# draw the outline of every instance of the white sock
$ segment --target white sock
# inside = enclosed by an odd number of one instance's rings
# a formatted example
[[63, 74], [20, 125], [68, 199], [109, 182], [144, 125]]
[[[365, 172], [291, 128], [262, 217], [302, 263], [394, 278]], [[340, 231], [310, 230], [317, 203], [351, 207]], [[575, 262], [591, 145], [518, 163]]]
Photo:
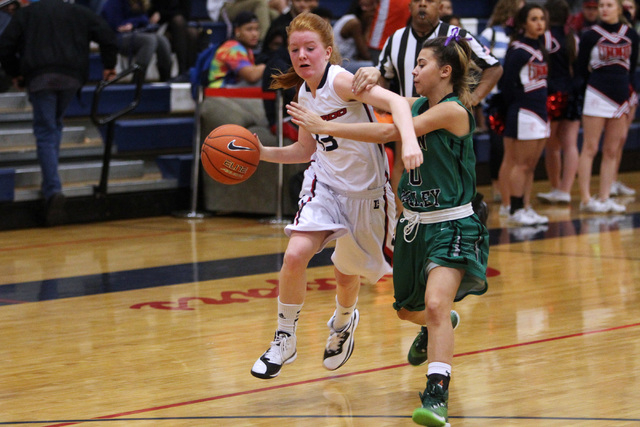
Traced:
[[441, 375], [445, 377], [451, 377], [451, 369], [452, 371], [451, 365], [445, 363], [439, 362], [432, 362], [428, 364], [428, 371], [427, 376], [434, 374]]
[[278, 330], [286, 332], [292, 335], [295, 334], [295, 331], [300, 312], [302, 308], [303, 304], [283, 304], [278, 297]]
[[336, 310], [334, 314], [333, 327], [334, 331], [340, 331], [346, 327], [350, 320], [357, 304], [357, 298], [355, 303], [350, 307], [344, 307], [340, 305], [336, 295]]

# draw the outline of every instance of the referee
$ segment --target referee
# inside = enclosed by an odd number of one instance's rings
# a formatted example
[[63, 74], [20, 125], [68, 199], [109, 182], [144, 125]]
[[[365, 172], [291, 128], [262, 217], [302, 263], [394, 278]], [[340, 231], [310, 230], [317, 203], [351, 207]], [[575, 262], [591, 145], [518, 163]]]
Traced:
[[502, 73], [502, 69], [497, 58], [473, 36], [463, 29], [440, 21], [439, 16], [440, 0], [411, 0], [409, 6], [411, 17], [409, 25], [398, 30], [389, 37], [383, 47], [377, 67], [363, 67], [356, 72], [353, 87], [354, 92], [357, 93], [376, 84], [391, 89], [402, 96], [417, 97], [413, 83], [412, 72], [416, 65], [416, 58], [425, 40], [441, 36], [448, 36], [455, 32], [459, 32], [460, 37], [466, 38], [472, 49], [472, 59], [482, 72], [479, 82], [473, 93], [473, 105], [476, 106], [491, 90], [497, 83]]

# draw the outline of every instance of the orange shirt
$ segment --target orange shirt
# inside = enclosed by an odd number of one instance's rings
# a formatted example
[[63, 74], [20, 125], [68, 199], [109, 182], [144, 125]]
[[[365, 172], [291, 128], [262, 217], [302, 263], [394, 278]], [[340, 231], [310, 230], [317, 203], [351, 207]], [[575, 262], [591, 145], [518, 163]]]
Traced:
[[375, 16], [372, 21], [369, 36], [369, 47], [372, 49], [381, 50], [388, 37], [397, 30], [406, 26], [410, 17], [409, 5], [411, 0], [380, 0]]

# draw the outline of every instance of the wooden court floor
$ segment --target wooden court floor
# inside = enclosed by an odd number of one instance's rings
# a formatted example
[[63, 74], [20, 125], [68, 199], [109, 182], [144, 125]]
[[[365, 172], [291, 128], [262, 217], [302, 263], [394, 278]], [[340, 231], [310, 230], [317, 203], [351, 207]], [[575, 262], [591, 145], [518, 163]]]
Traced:
[[[411, 426], [411, 411], [420, 404], [418, 393], [424, 389], [426, 366], [408, 366], [405, 355], [419, 328], [397, 319], [391, 306], [393, 295], [390, 276], [375, 284], [363, 283], [359, 301], [361, 316], [354, 354], [346, 365], [331, 373], [320, 365], [335, 297], [329, 249], [315, 257], [309, 270], [307, 299], [298, 326], [298, 359], [269, 381], [252, 378], [249, 369], [270, 343], [275, 326], [277, 274], [287, 241], [280, 225], [252, 218], [218, 216], [197, 221], [166, 217], [5, 232], [0, 232], [0, 425], [59, 426]], [[491, 241], [489, 291], [483, 296], [471, 296], [454, 305], [463, 320], [455, 333], [455, 354], [449, 404], [451, 426], [640, 426], [640, 203], [634, 197], [623, 199], [628, 209], [627, 214], [599, 216], [579, 214], [575, 200], [570, 206], [533, 205], [552, 219], [550, 225], [536, 229], [513, 229], [499, 220], [496, 204], [489, 203]], [[621, 175], [624, 182], [640, 190], [640, 172]], [[534, 192], [547, 189], [544, 182], [536, 182]]]

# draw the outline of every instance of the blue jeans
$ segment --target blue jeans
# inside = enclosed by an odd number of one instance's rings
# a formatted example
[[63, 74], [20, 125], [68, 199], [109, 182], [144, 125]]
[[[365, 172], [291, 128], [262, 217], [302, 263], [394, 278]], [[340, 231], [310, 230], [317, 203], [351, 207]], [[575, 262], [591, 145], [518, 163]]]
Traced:
[[43, 199], [47, 200], [53, 195], [62, 191], [61, 181], [58, 172], [58, 160], [63, 128], [62, 119], [67, 108], [77, 91], [76, 89], [66, 89], [64, 90], [43, 90], [29, 93], [29, 99], [33, 108], [33, 129], [36, 139], [38, 159], [42, 174], [42, 182], [41, 187]]

